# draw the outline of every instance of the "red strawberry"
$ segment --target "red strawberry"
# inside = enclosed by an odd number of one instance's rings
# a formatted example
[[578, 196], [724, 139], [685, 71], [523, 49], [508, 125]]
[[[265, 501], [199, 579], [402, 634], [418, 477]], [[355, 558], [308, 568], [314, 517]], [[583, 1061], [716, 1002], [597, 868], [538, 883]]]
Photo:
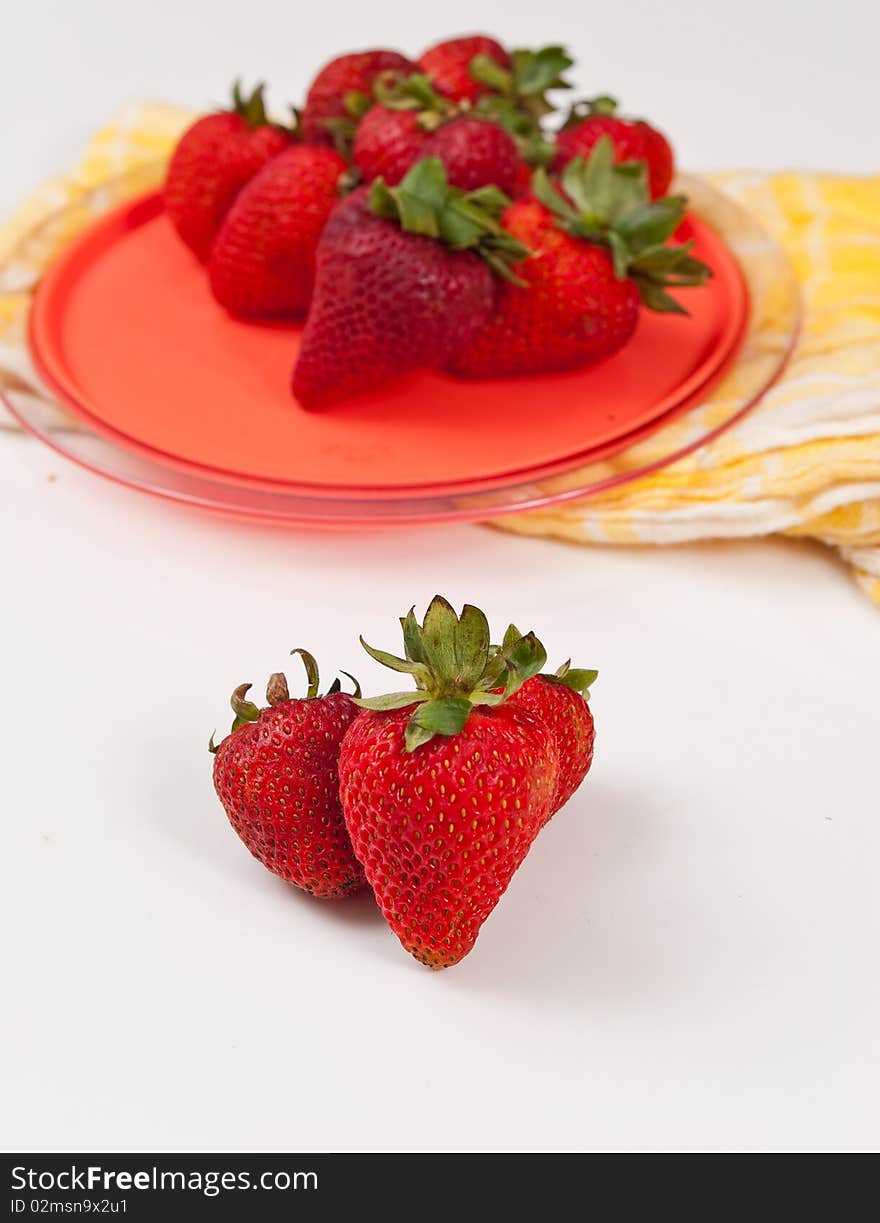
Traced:
[[306, 699], [290, 699], [285, 678], [281, 673], [272, 676], [267, 692], [269, 708], [261, 710], [245, 698], [250, 685], [243, 685], [234, 692], [231, 704], [236, 715], [231, 734], [215, 748], [212, 740], [214, 786], [232, 825], [246, 846], [269, 870], [318, 898], [344, 897], [364, 885], [364, 875], [349, 842], [338, 796], [338, 753], [345, 732], [358, 715], [357, 707], [336, 681], [326, 696], [318, 697], [318, 672], [313, 657], [300, 649], [310, 680]]
[[496, 123], [475, 116], [466, 115], [452, 119], [440, 127], [425, 141], [422, 156], [439, 158], [445, 166], [449, 183], [468, 192], [493, 183], [505, 194], [512, 195], [516, 188], [520, 161], [517, 147], [511, 135]]
[[511, 699], [524, 707], [554, 735], [559, 752], [560, 767], [552, 804], [548, 819], [564, 805], [582, 783], [592, 764], [595, 734], [593, 717], [588, 703], [590, 686], [595, 680], [598, 672], [570, 668], [567, 662], [553, 675], [541, 674], [530, 678]]
[[214, 245], [208, 268], [212, 291], [219, 302], [233, 314], [244, 316], [270, 316], [304, 312], [308, 307], [313, 286], [315, 257], [320, 235], [338, 198], [338, 181], [347, 164], [335, 150], [320, 146], [297, 145], [288, 149], [269, 162], [240, 193], [225, 220]]
[[418, 73], [404, 75], [398, 72], [383, 72], [374, 82], [374, 94], [377, 101], [358, 123], [351, 155], [363, 181], [368, 183], [381, 176], [388, 186], [396, 186], [421, 156], [430, 132], [437, 128], [449, 114], [454, 113], [454, 107], [434, 91], [427, 77]]
[[485, 35], [473, 35], [448, 40], [435, 45], [423, 53], [419, 60], [419, 66], [428, 77], [439, 93], [458, 102], [475, 102], [486, 89], [470, 72], [472, 61], [479, 56], [486, 57], [502, 68], [509, 69], [512, 63], [510, 55], [495, 39]]
[[259, 85], [249, 98], [243, 98], [237, 81], [233, 89], [233, 109], [204, 116], [189, 127], [179, 141], [170, 161], [164, 189], [165, 206], [170, 219], [182, 239], [203, 262], [208, 258], [215, 237], [225, 216], [242, 187], [272, 158], [290, 145], [294, 133], [268, 122], [262, 96], [263, 86]]
[[[540, 669], [544, 648], [529, 634], [504, 656], [490, 654], [489, 631], [484, 614], [466, 605], [459, 619], [446, 600], [436, 597], [419, 627], [412, 612], [403, 621], [407, 658], [397, 659], [366, 647], [373, 658], [414, 676], [420, 690], [364, 702], [368, 710], [349, 727], [340, 756], [340, 795], [352, 843], [387, 922], [406, 950], [433, 969], [453, 965], [471, 951], [481, 926], [500, 899], [548, 815], [557, 780], [558, 752], [551, 732], [507, 696], [529, 675]], [[492, 692], [506, 674], [509, 679], [503, 694]]]
[[331, 216], [318, 247], [315, 291], [292, 381], [294, 395], [304, 407], [316, 407], [371, 388], [413, 369], [440, 365], [451, 359], [489, 319], [495, 294], [490, 266], [502, 273], [510, 260], [521, 259], [526, 250], [502, 230], [496, 219], [507, 199], [491, 187], [470, 195], [448, 187], [442, 165], [436, 158], [418, 162], [398, 187], [390, 188], [381, 180], [352, 194]]
[[615, 352], [632, 336], [641, 304], [658, 311], [687, 313], [664, 287], [700, 285], [711, 275], [710, 269], [689, 254], [692, 243], [674, 247], [665, 244], [683, 217], [686, 200], [674, 196], [649, 203], [643, 170], [614, 164], [610, 139], [598, 143], [587, 163], [577, 157], [562, 174], [563, 197], [540, 170], [532, 180], [535, 197], [513, 204], [504, 214], [503, 223], [511, 234], [538, 254], [515, 268], [525, 285], [500, 283], [493, 320], [450, 365], [453, 372], [472, 377], [492, 377], [573, 370]]
[[390, 70], [406, 73], [416, 71], [416, 65], [398, 52], [384, 49], [377, 49], [343, 55], [332, 60], [320, 70], [309, 88], [304, 109], [301, 116], [301, 125], [304, 139], [312, 143], [335, 144], [339, 135], [351, 135], [356, 121], [372, 106], [374, 82], [380, 73]]
[[556, 170], [561, 170], [577, 155], [587, 158], [603, 134], [611, 138], [616, 162], [641, 161], [646, 162], [651, 198], [659, 198], [667, 194], [674, 175], [674, 154], [666, 137], [645, 121], [621, 118], [615, 114], [617, 105], [614, 99], [604, 96], [574, 106], [565, 125], [557, 136]]
[[520, 160], [518, 164], [516, 181], [512, 195], [515, 200], [524, 198], [530, 194], [533, 171], [533, 167], [526, 161]]
[[428, 134], [420, 124], [419, 112], [412, 110], [396, 110], [375, 104], [358, 125], [354, 140], [352, 157], [365, 183], [369, 183], [380, 176], [390, 186], [396, 186], [421, 155]]

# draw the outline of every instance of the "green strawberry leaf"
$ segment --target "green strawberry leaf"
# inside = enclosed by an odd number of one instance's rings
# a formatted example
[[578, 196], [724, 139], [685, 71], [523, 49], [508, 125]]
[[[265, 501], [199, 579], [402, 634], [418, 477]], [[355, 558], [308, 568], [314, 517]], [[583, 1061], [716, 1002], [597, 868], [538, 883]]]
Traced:
[[390, 188], [380, 177], [373, 182], [370, 197], [370, 208], [376, 215], [396, 221], [407, 232], [440, 240], [452, 250], [474, 250], [499, 275], [519, 284], [511, 266], [533, 253], [504, 229], [500, 222], [501, 213], [510, 202], [507, 196], [496, 187], [485, 187], [470, 193], [449, 186], [443, 164], [438, 158], [422, 158], [410, 170], [398, 186]]
[[529, 678], [540, 673], [547, 662], [546, 649], [531, 631], [503, 649], [503, 654], [508, 667], [508, 674], [504, 692], [505, 699], [514, 694]]
[[423, 663], [397, 657], [389, 653], [371, 647], [362, 636], [358, 639], [363, 648], [374, 660], [387, 667], [398, 672], [411, 674], [417, 678], [424, 675], [426, 670]]
[[536, 51], [518, 50], [513, 53], [515, 86], [518, 94], [526, 96], [539, 96], [552, 89], [567, 89], [571, 87], [563, 78], [562, 74], [573, 65], [574, 61], [563, 46], [550, 45]]
[[266, 111], [264, 98], [265, 82], [259, 82], [250, 95], [245, 96], [242, 92], [241, 79], [234, 81], [232, 92], [233, 110], [253, 128], [269, 125], [269, 119]]
[[235, 731], [247, 723], [257, 721], [260, 714], [258, 707], [246, 699], [246, 695], [252, 686], [251, 684], [241, 684], [233, 691], [230, 703], [235, 716], [230, 730]]
[[599, 671], [587, 669], [567, 669], [564, 675], [557, 677], [561, 683], [577, 692], [588, 693], [591, 686], [595, 681]]
[[425, 663], [425, 659], [421, 643], [421, 633], [413, 606], [405, 617], [400, 620], [403, 632], [405, 649], [407, 659], [419, 663]]
[[367, 94], [361, 91], [353, 90], [346, 93], [343, 98], [343, 106], [347, 115], [356, 121], [361, 119], [373, 105], [373, 99]]
[[507, 94], [512, 91], [514, 79], [510, 71], [497, 63], [493, 58], [484, 53], [480, 53], [470, 60], [468, 67], [468, 73], [473, 80], [501, 94]]
[[639, 276], [635, 276], [634, 279], [639, 290], [642, 303], [650, 309], [659, 313], [677, 314], [686, 316], [689, 312], [661, 287]]
[[634, 255], [638, 255], [643, 249], [665, 243], [682, 221], [685, 212], [687, 201], [685, 196], [670, 196], [647, 203], [643, 203], [630, 210], [619, 219], [617, 226], [618, 232], [627, 243]]
[[407, 752], [412, 752], [419, 746], [431, 740], [435, 735], [452, 736], [462, 730], [472, 709], [471, 702], [465, 698], [447, 698], [428, 701], [420, 705], [414, 712], [405, 730], [405, 744]]
[[455, 682], [465, 689], [472, 689], [478, 685], [483, 674], [489, 657], [490, 635], [488, 622], [484, 613], [479, 609], [471, 605], [465, 605], [453, 631], [453, 648], [457, 673]]
[[424, 702], [430, 699], [426, 693], [415, 690], [401, 692], [395, 692], [372, 698], [353, 698], [355, 704], [360, 708], [377, 711], [388, 711], [406, 707], [417, 703]]

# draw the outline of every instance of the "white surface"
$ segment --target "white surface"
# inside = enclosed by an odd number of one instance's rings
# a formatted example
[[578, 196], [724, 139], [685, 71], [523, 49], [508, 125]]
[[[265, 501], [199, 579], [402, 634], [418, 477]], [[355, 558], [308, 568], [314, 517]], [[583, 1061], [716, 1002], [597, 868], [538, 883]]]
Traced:
[[[8, 1149], [431, 1149], [872, 1149], [878, 1144], [878, 716], [879, 614], [820, 547], [775, 541], [664, 550], [585, 550], [467, 527], [359, 536], [282, 533], [186, 512], [89, 477], [24, 438], [0, 434], [3, 681], [3, 1043], [10, 1067], [0, 1142]], [[596, 765], [585, 789], [542, 835], [466, 962], [433, 975], [404, 955], [367, 899], [327, 906], [301, 898], [266, 874], [237, 843], [212, 793], [206, 736], [227, 721], [226, 694], [245, 678], [260, 686], [296, 644], [377, 684], [379, 670], [358, 652], [355, 633], [391, 645], [395, 615], [439, 592], [540, 630], [554, 652], [602, 669], [594, 700], [599, 735]], [[559, 35], [584, 56], [583, 86], [616, 89], [636, 108], [655, 111], [679, 137], [689, 166], [793, 163], [870, 170], [852, 109], [876, 110], [876, 15], [852, 0], [828, 11], [799, 3], [638, 6], [645, 19], [557, 4], [543, 25], [501, 21], [501, 5], [447, 4], [443, 28], [496, 27], [521, 40]], [[231, 18], [232, 4], [203, 3], [165, 9], [90, 3], [30, 5], [16, 13], [16, 42], [0, 82], [4, 115], [28, 83], [35, 97], [3, 131], [4, 199], [71, 161], [88, 128], [129, 97], [216, 98], [235, 71], [301, 85], [310, 67], [338, 45], [387, 40], [395, 27], [371, 6], [334, 5], [332, 19], [311, 8], [308, 31], [288, 4], [260, 6], [284, 15], [283, 30]], [[415, 8], [395, 42], [423, 44]]]

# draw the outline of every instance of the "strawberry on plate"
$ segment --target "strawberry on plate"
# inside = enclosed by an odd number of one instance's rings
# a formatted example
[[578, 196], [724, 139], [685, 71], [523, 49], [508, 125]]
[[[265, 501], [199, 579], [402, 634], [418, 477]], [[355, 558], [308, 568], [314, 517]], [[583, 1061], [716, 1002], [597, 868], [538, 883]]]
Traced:
[[375, 90], [378, 101], [359, 123], [353, 145], [353, 160], [365, 183], [381, 176], [388, 186], [396, 186], [417, 161], [424, 157], [436, 157], [444, 164], [449, 184], [467, 191], [494, 184], [507, 195], [516, 188], [520, 161], [518, 147], [510, 133], [494, 121], [468, 113], [460, 113], [435, 91], [427, 77], [418, 73], [404, 78], [398, 74], [385, 73], [377, 81]]
[[389, 186], [396, 186], [416, 161], [420, 159], [428, 134], [421, 122], [421, 112], [407, 109], [394, 109], [378, 103], [370, 109], [357, 126], [352, 149], [352, 158], [365, 184], [381, 177]]
[[439, 158], [445, 168], [450, 185], [469, 192], [485, 186], [494, 185], [507, 195], [513, 195], [517, 185], [520, 159], [514, 139], [504, 128], [492, 121], [473, 115], [461, 115], [443, 124], [427, 139], [422, 150], [422, 156]]
[[415, 162], [425, 155], [423, 151], [430, 134], [455, 111], [454, 106], [436, 92], [425, 74], [385, 71], [376, 78], [373, 88], [375, 103], [358, 122], [352, 146], [352, 160], [363, 182], [368, 183], [381, 176], [388, 186], [396, 186]]
[[245, 697], [250, 685], [242, 685], [233, 693], [232, 706], [235, 716], [231, 732], [216, 748], [212, 742], [214, 787], [235, 832], [254, 856], [273, 873], [318, 898], [344, 897], [364, 886], [364, 875], [350, 845], [338, 796], [339, 781], [338, 758], [342, 738], [359, 713], [352, 699], [334, 682], [327, 694], [319, 697], [318, 667], [310, 653], [297, 650], [305, 662], [309, 684], [307, 698], [291, 700], [283, 673], [272, 675], [267, 690], [268, 707], [261, 710]]
[[408, 73], [417, 71], [417, 65], [398, 52], [386, 49], [373, 49], [360, 52], [348, 53], [333, 59], [320, 70], [309, 88], [301, 118], [302, 133], [305, 141], [331, 145], [350, 142], [357, 122], [369, 109], [374, 102], [373, 89], [376, 79], [381, 73], [391, 70]]
[[478, 34], [458, 37], [435, 44], [419, 57], [419, 67], [428, 77], [438, 92], [457, 102], [474, 103], [487, 88], [471, 72], [472, 63], [479, 57], [490, 61], [503, 70], [511, 68], [511, 57], [502, 45], [491, 36]]
[[390, 379], [419, 368], [440, 366], [450, 361], [491, 318], [496, 283], [492, 273], [508, 274], [509, 263], [522, 259], [527, 249], [510, 237], [497, 220], [508, 199], [494, 187], [468, 193], [449, 187], [441, 161], [427, 157], [416, 164], [397, 187], [389, 187], [380, 179], [356, 191], [333, 211], [318, 246], [315, 289], [292, 380], [293, 393], [304, 408], [316, 408], [358, 392], [374, 389]]
[[178, 234], [200, 260], [207, 260], [217, 232], [240, 190], [267, 162], [288, 147], [294, 138], [293, 132], [269, 121], [263, 101], [263, 85], [258, 85], [248, 97], [242, 95], [239, 83], [233, 86], [233, 104], [231, 109], [206, 115], [195, 121], [182, 135], [171, 158], [164, 187], [165, 208]]
[[587, 158], [599, 140], [605, 135], [611, 140], [616, 162], [642, 161], [647, 165], [649, 187], [652, 198], [659, 198], [667, 194], [675, 172], [674, 155], [670, 144], [664, 135], [644, 120], [627, 119], [617, 114], [617, 102], [609, 96], [601, 96], [588, 101], [576, 103], [571, 109], [568, 119], [556, 138], [557, 150], [554, 165], [560, 171], [576, 156]]
[[336, 151], [325, 146], [294, 145], [267, 163], [241, 192], [229, 212], [214, 243], [208, 266], [211, 289], [217, 301], [235, 316], [276, 316], [306, 312], [311, 298], [318, 241], [331, 212], [339, 199], [338, 184], [347, 164]]
[[547, 655], [531, 633], [500, 653], [491, 651], [488, 625], [482, 611], [467, 605], [459, 616], [439, 595], [432, 601], [421, 626], [411, 611], [403, 622], [406, 657], [397, 658], [365, 646], [373, 658], [414, 678], [418, 689], [360, 702], [366, 711], [348, 728], [340, 755], [340, 797], [353, 846], [387, 922], [405, 949], [421, 962], [437, 970], [458, 963], [472, 949], [480, 929], [504, 893], [549, 814], [557, 784], [558, 750], [552, 732], [510, 696], [542, 666]]
[[506, 230], [536, 254], [514, 268], [522, 283], [499, 283], [493, 319], [448, 366], [453, 372], [472, 378], [535, 374], [576, 369], [616, 352], [633, 335], [641, 306], [662, 312], [687, 313], [668, 289], [700, 286], [711, 276], [711, 269], [691, 255], [692, 243], [668, 244], [684, 215], [686, 200], [678, 195], [650, 202], [643, 163], [615, 164], [610, 138], [605, 137], [596, 145], [588, 161], [577, 157], [565, 167], [558, 188], [541, 169], [534, 174], [533, 195], [511, 205], [502, 216]]

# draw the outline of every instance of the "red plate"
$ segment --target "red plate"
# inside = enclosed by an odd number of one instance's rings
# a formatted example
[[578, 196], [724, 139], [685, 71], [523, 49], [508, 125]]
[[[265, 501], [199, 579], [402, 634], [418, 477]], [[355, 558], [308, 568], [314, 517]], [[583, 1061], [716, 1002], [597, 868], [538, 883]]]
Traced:
[[333, 496], [350, 493], [479, 490], [516, 474], [523, 477], [592, 453], [608, 453], [656, 425], [715, 379], [734, 353], [748, 315], [748, 295], [736, 262], [722, 240], [694, 215], [687, 221], [698, 255], [716, 272], [707, 287], [680, 292], [690, 318], [643, 313], [634, 339], [615, 357], [578, 373], [484, 382], [457, 380], [438, 373], [419, 373], [370, 396], [361, 396], [316, 414], [304, 411], [291, 396], [288, 384], [300, 337], [299, 326], [244, 323], [231, 319], [211, 298], [204, 272], [172, 232], [155, 192], [120, 207], [91, 226], [48, 271], [37, 292], [30, 318], [32, 352], [42, 377], [61, 401], [96, 431], [145, 456], [194, 473], [221, 474], [269, 488], [292, 487]]

